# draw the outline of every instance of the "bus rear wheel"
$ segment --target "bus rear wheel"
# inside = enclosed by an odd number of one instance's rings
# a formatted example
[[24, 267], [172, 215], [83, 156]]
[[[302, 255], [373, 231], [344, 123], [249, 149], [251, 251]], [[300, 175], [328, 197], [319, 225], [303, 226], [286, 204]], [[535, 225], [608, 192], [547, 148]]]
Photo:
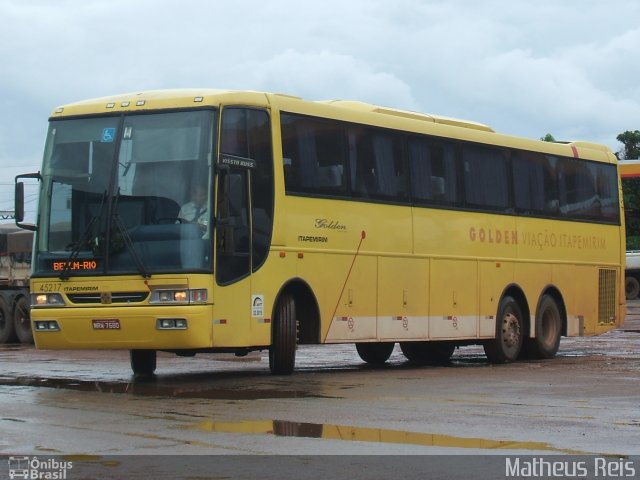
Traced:
[[534, 338], [524, 340], [523, 350], [528, 358], [543, 359], [553, 358], [556, 354], [559, 347], [562, 329], [562, 320], [559, 308], [555, 300], [549, 295], [542, 295], [536, 315], [536, 333]]
[[0, 344], [9, 343], [15, 341], [15, 328], [13, 320], [9, 314], [7, 304], [4, 298], [0, 296]]
[[395, 345], [393, 342], [377, 342], [375, 343], [356, 343], [356, 349], [358, 354], [363, 361], [369, 364], [376, 365], [383, 365], [390, 357]]
[[15, 304], [13, 316], [14, 326], [16, 335], [19, 341], [24, 344], [28, 344], [33, 343], [33, 333], [31, 327], [29, 305], [26, 297], [20, 295]]
[[138, 376], [149, 376], [153, 375], [156, 369], [156, 363], [157, 355], [155, 350], [130, 350], [130, 362], [133, 373]]
[[524, 328], [523, 317], [521, 309], [517, 301], [512, 296], [505, 296], [501, 301], [499, 305], [496, 321], [496, 329], [495, 338], [484, 344], [484, 350], [489, 362], [498, 364], [514, 362], [517, 359], [523, 344], [523, 336]]
[[401, 351], [410, 362], [420, 364], [443, 364], [448, 363], [455, 349], [455, 345], [443, 342], [400, 342]]
[[291, 294], [283, 294], [278, 302], [273, 320], [272, 329], [272, 342], [269, 351], [269, 366], [272, 374], [277, 375], [288, 375], [292, 373], [294, 369], [296, 352], [297, 338], [297, 324], [295, 303]]

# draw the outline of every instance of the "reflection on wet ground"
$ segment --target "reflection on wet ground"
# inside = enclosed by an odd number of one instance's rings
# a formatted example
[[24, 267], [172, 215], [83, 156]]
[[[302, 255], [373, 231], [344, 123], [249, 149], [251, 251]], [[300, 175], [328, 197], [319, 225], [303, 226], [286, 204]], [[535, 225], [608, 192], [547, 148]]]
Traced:
[[[300, 346], [293, 376], [271, 377], [265, 351], [240, 360], [230, 355], [199, 355], [195, 358], [183, 358], [159, 352], [157, 376], [144, 380], [134, 378], [131, 374], [127, 351], [43, 351], [17, 346], [0, 347], [0, 399], [7, 408], [0, 419], [5, 445], [22, 443], [37, 451], [55, 448], [65, 451], [149, 452], [149, 447], [165, 453], [185, 452], [284, 453], [308, 448], [318, 452], [433, 452], [435, 447], [458, 453], [498, 452], [613, 453], [619, 448], [624, 452], [638, 451], [637, 380], [640, 373], [640, 333], [617, 331], [593, 338], [564, 338], [557, 359], [493, 366], [488, 363], [481, 346], [460, 347], [446, 366], [418, 366], [410, 364], [397, 346], [388, 364], [378, 369], [363, 363], [352, 345]], [[60, 438], [41, 440], [43, 429], [63, 433]]]
[[544, 442], [535, 442], [498, 440], [396, 430], [338, 425], [275, 420], [226, 422], [218, 422], [206, 420], [197, 422], [185, 428], [189, 429], [215, 433], [228, 433], [270, 435], [285, 437], [318, 438], [318, 439], [363, 442], [386, 443], [435, 447], [448, 447], [478, 449], [504, 450], [545, 451], [568, 454], [586, 454], [590, 452], [556, 448]]
[[249, 386], [229, 388], [220, 387], [220, 385], [198, 382], [198, 375], [187, 375], [179, 382], [166, 383], [157, 381], [153, 378], [142, 381], [128, 382], [87, 381], [72, 379], [25, 377], [17, 378], [0, 377], [0, 385], [13, 385], [62, 389], [82, 391], [139, 395], [139, 396], [193, 398], [224, 400], [247, 400], [293, 398], [332, 398], [305, 390], [276, 387], [270, 388], [268, 386], [257, 388]]

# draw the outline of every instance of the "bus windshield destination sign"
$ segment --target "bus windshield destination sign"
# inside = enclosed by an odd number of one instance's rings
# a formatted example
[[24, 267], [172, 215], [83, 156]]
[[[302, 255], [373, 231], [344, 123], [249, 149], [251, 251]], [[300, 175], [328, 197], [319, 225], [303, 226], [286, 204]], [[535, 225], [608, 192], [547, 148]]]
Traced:
[[97, 261], [93, 260], [84, 260], [80, 261], [53, 261], [51, 269], [55, 271], [72, 270], [76, 271], [81, 270], [87, 270], [91, 271], [97, 269]]

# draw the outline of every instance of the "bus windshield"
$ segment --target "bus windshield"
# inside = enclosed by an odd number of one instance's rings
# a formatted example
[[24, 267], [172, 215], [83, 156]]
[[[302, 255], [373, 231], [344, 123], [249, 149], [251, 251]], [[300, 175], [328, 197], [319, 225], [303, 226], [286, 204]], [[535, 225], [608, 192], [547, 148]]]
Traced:
[[211, 223], [213, 135], [216, 112], [212, 110], [98, 117], [51, 121], [47, 137], [42, 174], [43, 183], [39, 209], [40, 214], [34, 259], [34, 275], [69, 277], [79, 275], [104, 274], [143, 274], [195, 271], [212, 271], [210, 228]]

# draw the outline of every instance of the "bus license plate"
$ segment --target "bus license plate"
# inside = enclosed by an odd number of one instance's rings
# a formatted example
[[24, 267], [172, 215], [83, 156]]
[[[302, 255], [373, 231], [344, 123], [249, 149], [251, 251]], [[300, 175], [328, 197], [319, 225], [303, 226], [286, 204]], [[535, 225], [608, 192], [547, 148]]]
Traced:
[[105, 330], [120, 329], [120, 323], [119, 319], [95, 319], [92, 321], [94, 330]]

